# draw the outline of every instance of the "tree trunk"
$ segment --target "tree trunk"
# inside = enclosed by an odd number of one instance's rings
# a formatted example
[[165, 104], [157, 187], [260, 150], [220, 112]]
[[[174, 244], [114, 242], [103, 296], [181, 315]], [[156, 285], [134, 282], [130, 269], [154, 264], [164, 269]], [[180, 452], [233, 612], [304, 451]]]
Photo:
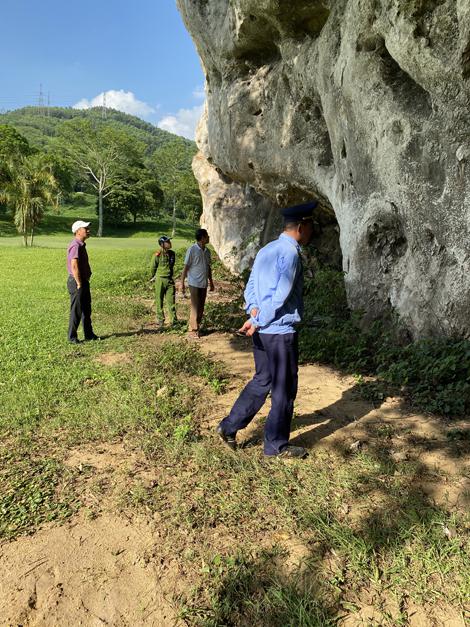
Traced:
[[172, 223], [172, 230], [171, 237], [174, 238], [176, 229], [176, 199], [174, 196], [173, 200], [173, 204]]
[[102, 238], [103, 232], [103, 194], [101, 189], [99, 189], [98, 192], [98, 217], [99, 219], [97, 236]]
[[26, 231], [23, 232], [24, 244], [26, 248], [28, 246], [28, 242], [27, 238], [28, 236]]
[[30, 245], [31, 248], [33, 246], [34, 232], [34, 225], [31, 230]]
[[137, 218], [137, 214], [135, 214], [137, 213], [133, 214], [133, 222], [135, 226], [136, 224]]

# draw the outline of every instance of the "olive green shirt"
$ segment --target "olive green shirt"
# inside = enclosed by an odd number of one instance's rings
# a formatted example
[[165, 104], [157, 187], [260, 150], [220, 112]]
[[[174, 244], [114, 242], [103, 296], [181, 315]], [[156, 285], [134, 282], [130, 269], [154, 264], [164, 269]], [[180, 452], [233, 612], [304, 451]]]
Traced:
[[156, 276], [162, 278], [171, 279], [173, 278], [173, 274], [175, 262], [175, 252], [171, 249], [164, 252], [163, 250], [157, 251], [154, 255], [152, 261], [152, 277]]

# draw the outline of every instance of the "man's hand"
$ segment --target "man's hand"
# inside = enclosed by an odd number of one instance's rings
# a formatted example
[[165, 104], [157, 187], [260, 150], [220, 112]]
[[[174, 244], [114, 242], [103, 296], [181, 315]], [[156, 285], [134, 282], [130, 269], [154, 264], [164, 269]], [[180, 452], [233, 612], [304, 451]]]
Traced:
[[257, 327], [253, 325], [252, 324], [248, 319], [238, 331], [240, 333], [246, 334], [248, 336], [246, 337], [251, 337], [256, 331]]
[[209, 282], [209, 291], [212, 292], [213, 292], [215, 288], [214, 289], [214, 284], [212, 279], [210, 279]]
[[183, 298], [186, 298], [186, 287], [184, 283], [182, 283], [181, 286], [181, 291]]
[[247, 337], [252, 337], [257, 330], [257, 327], [253, 325], [250, 325], [250, 327], [246, 333]]

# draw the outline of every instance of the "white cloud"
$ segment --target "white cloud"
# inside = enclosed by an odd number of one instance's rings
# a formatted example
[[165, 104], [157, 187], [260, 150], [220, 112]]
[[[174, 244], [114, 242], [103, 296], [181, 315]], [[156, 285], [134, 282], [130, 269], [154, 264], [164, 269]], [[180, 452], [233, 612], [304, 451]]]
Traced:
[[198, 85], [193, 91], [193, 97], [198, 100], [204, 100], [205, 98], [205, 90], [204, 85]]
[[89, 100], [85, 98], [82, 99], [73, 106], [77, 109], [88, 109], [92, 107], [98, 107], [103, 105], [104, 94], [106, 97], [106, 107], [118, 110], [136, 116], [146, 116], [150, 114], [155, 113], [155, 109], [150, 106], [146, 103], [137, 99], [133, 92], [121, 90], [111, 90], [101, 93]]
[[176, 114], [163, 117], [157, 124], [158, 127], [169, 132], [194, 140], [196, 127], [204, 109], [204, 104], [201, 104], [189, 109], [180, 109]]

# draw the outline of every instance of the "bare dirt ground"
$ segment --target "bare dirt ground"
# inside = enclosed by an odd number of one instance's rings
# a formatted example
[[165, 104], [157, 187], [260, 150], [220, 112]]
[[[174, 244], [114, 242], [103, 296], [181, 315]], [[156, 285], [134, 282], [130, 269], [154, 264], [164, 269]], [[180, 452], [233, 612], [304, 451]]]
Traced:
[[[154, 480], [143, 455], [122, 442], [98, 446], [85, 446], [69, 451], [65, 464], [83, 473], [84, 506], [78, 515], [62, 526], [46, 526], [33, 535], [0, 545], [0, 625], [24, 626], [113, 625], [117, 626], [154, 625], [158, 627], [171, 627], [180, 624], [176, 612], [169, 599], [185, 586], [185, 578], [176, 561], [169, 560], [160, 553], [158, 520], [116, 513], [114, 495], [129, 477], [140, 476], [144, 483]], [[376, 429], [392, 425], [391, 452], [397, 461], [415, 458], [429, 470], [421, 487], [436, 502], [459, 508], [469, 508], [469, 460], [449, 456], [446, 444], [446, 425], [435, 418], [404, 412], [399, 399], [391, 399], [377, 407], [356, 397], [354, 378], [341, 376], [325, 366], [309, 365], [300, 367], [299, 390], [292, 436], [293, 442], [306, 446], [313, 456], [318, 447], [337, 449], [370, 446]], [[215, 437], [212, 430], [230, 408], [237, 395], [252, 373], [252, 359], [249, 340], [229, 334], [214, 334], [203, 337], [199, 342], [203, 351], [224, 362], [233, 377], [226, 392], [209, 409], [203, 428], [208, 437]], [[417, 607], [410, 614], [410, 625], [417, 627], [440, 624], [449, 627], [463, 627], [464, 622], [449, 610], [431, 623]], [[362, 611], [344, 621], [344, 627], [356, 625], [380, 625], [380, 619], [365, 602]], [[258, 419], [244, 433], [244, 442], [259, 445], [263, 436]], [[284, 538], [293, 566], [301, 562], [303, 548], [289, 538]], [[114, 354], [105, 358], [113, 363], [130, 357]], [[269, 400], [259, 416], [267, 415]]]
[[[447, 436], [448, 426], [442, 419], [409, 412], [405, 409], [401, 400], [397, 398], [388, 399], [379, 407], [358, 398], [357, 385], [353, 377], [342, 376], [330, 368], [320, 365], [304, 365], [299, 368], [299, 387], [291, 436], [292, 443], [307, 447], [314, 455], [315, 448], [320, 447], [338, 450], [372, 445], [376, 430], [389, 427], [392, 435], [390, 455], [398, 462], [413, 458], [429, 470], [429, 476], [437, 480], [423, 483], [422, 488], [438, 505], [444, 504], [464, 509], [470, 507], [470, 460], [466, 457], [456, 458], [450, 455]], [[227, 414], [240, 391], [253, 374], [253, 365], [250, 340], [233, 334], [213, 334], [201, 338], [200, 343], [202, 350], [211, 356], [224, 362], [231, 374], [235, 375], [228, 391], [221, 397], [218, 406], [212, 408], [206, 424], [208, 431], [216, 426], [217, 422]], [[244, 439], [248, 444], [261, 443], [262, 432], [257, 419], [245, 431]], [[468, 423], [453, 421], [452, 428], [468, 428]], [[269, 399], [258, 416], [267, 416], [270, 405]]]
[[83, 474], [81, 485], [81, 498], [82, 508], [79, 514], [63, 526], [47, 525], [32, 536], [23, 537], [0, 546], [0, 625], [16, 626], [113, 625], [121, 627], [135, 625], [178, 625], [175, 610], [167, 599], [179, 591], [179, 575], [177, 566], [159, 556], [158, 545], [159, 533], [156, 525], [152, 519], [136, 516], [129, 520], [124, 513], [117, 514], [115, 496], [122, 494], [126, 481], [137, 476], [145, 483], [150, 483], [156, 475], [149, 472], [143, 455], [120, 442], [109, 444], [89, 445], [72, 449], [64, 461], [67, 466]]

